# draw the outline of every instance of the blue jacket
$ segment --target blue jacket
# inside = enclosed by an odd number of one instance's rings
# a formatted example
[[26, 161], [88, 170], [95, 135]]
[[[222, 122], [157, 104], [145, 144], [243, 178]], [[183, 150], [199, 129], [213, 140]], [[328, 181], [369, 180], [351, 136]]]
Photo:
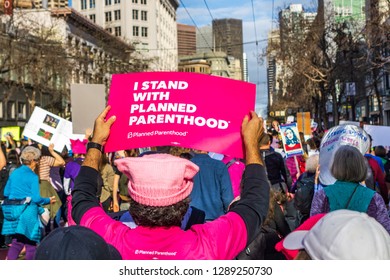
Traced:
[[231, 180], [226, 165], [221, 161], [213, 159], [208, 154], [195, 154], [191, 160], [194, 163], [199, 166], [200, 169], [193, 179], [194, 183], [193, 189], [191, 195], [191, 201], [190, 205], [195, 207], [204, 211], [206, 215], [206, 220], [212, 220], [216, 219], [227, 212], [228, 207], [234, 198], [233, 195]]
[[[39, 215], [44, 211], [39, 205], [50, 204], [50, 198], [44, 198], [40, 197], [39, 182], [38, 176], [27, 166], [23, 165], [14, 170], [8, 180], [4, 190], [4, 196], [9, 199], [24, 199], [30, 196], [31, 201], [18, 219], [14, 220], [8, 220], [5, 216], [2, 231], [2, 235], [11, 235], [17, 233], [25, 236], [32, 241], [39, 242], [41, 238]], [[22, 207], [19, 205], [14, 205], [10, 207]]]

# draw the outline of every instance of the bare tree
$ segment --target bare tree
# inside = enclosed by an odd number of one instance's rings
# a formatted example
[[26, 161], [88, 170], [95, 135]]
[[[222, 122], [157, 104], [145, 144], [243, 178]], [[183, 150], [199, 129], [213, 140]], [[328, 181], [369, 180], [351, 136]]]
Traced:
[[[65, 104], [70, 101], [70, 83], [105, 83], [108, 89], [112, 73], [138, 72], [147, 70], [149, 61], [137, 55], [133, 47], [93, 23], [73, 10], [66, 8], [48, 11], [26, 10], [16, 10], [11, 16], [6, 15], [0, 16], [1, 22], [0, 45], [2, 49], [0, 57], [0, 84], [7, 87], [3, 100], [7, 101], [12, 95], [21, 90], [23, 91], [31, 112], [37, 104], [54, 113], [63, 113]], [[68, 29], [74, 30], [69, 34]]]

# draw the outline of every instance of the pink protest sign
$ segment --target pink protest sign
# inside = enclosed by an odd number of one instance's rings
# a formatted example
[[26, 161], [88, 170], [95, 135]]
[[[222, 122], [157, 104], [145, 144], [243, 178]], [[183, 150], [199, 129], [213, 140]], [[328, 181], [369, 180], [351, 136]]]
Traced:
[[126, 149], [156, 146], [177, 146], [215, 152], [241, 158], [243, 157], [243, 150], [241, 136], [241, 126], [243, 117], [255, 108], [255, 84], [209, 75], [181, 72], [144, 72], [142, 73], [119, 74], [113, 75], [108, 102], [112, 106], [108, 116], [115, 115], [117, 119], [111, 129], [110, 136], [105, 147], [105, 151], [109, 152]]

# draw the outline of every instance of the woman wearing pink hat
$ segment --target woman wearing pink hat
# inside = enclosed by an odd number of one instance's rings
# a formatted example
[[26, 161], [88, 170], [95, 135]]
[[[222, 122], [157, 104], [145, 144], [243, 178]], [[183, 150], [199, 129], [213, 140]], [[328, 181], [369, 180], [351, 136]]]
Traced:
[[102, 153], [102, 147], [109, 135], [111, 125], [115, 120], [115, 116], [105, 120], [110, 107], [108, 106], [95, 122], [95, 127], [92, 140], [88, 145], [87, 155], [76, 181], [73, 193], [73, 206], [72, 215], [76, 223], [92, 229], [99, 234], [110, 244], [117, 248], [124, 259], [233, 259], [252, 239], [256, 234], [268, 211], [269, 187], [263, 164], [260, 157], [257, 145], [259, 137], [263, 132], [262, 120], [252, 111], [250, 121], [248, 116], [244, 118], [242, 125], [242, 132], [246, 153], [246, 169], [243, 179], [244, 185], [240, 201], [226, 214], [211, 222], [192, 226], [189, 230], [185, 231], [180, 228], [181, 221], [189, 206], [189, 198], [193, 185], [192, 179], [199, 169], [197, 165], [185, 159], [165, 154], [156, 154], [148, 155], [138, 158], [126, 158], [116, 161], [118, 169], [129, 177], [128, 187], [131, 200], [129, 212], [138, 226], [132, 229], [121, 223], [110, 218], [99, 205], [99, 201], [95, 196], [97, 186], [98, 168]]

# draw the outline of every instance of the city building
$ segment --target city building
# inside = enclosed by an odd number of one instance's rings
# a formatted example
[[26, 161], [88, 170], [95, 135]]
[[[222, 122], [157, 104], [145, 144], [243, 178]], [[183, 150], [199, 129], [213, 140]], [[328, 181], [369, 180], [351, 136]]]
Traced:
[[176, 12], [179, 4], [177, 0], [92, 0], [73, 1], [72, 7], [91, 20], [116, 36], [121, 37], [128, 42], [135, 46], [137, 51], [141, 57], [151, 60], [151, 70], [168, 71], [173, 71], [177, 70], [178, 59], [177, 48], [177, 35]]
[[177, 27], [178, 51], [178, 53], [179, 57], [183, 55], [191, 55], [196, 53], [196, 27], [191, 25], [179, 24], [178, 22]]
[[[63, 8], [68, 7], [69, 3], [68, 4], [68, 0], [16, 0], [18, 1], [13, 1], [12, 4], [13, 8], [27, 9], [31, 9], [35, 8], [39, 9], [42, 8], [46, 9], [57, 8]], [[4, 1], [6, 0], [0, 0], [0, 6], [3, 7], [4, 5]]]
[[248, 65], [248, 61], [246, 53], [243, 53], [243, 81], [249, 82]]
[[[361, 106], [367, 105], [366, 111], [371, 123], [376, 123], [378, 122], [390, 126], [390, 63], [380, 63], [384, 61], [390, 61], [390, 2], [386, 0], [367, 0], [365, 13], [366, 23], [365, 30], [367, 46], [366, 52], [370, 54], [370, 72], [367, 76], [365, 86], [367, 88], [365, 96], [369, 99]], [[382, 122], [380, 122], [380, 118], [382, 118]]]
[[131, 58], [134, 48], [120, 38], [114, 36], [73, 9], [67, 8], [54, 8], [50, 9], [15, 9], [12, 16], [0, 15], [0, 43], [2, 50], [0, 61], [0, 127], [15, 126], [24, 127], [36, 105], [65, 118], [70, 117], [70, 84], [77, 83], [106, 84], [108, 90], [111, 74], [138, 71], [144, 68], [142, 62], [137, 66]]
[[206, 53], [198, 53], [193, 55], [187, 56], [181, 56], [179, 64], [179, 71], [186, 72], [191, 72], [211, 74], [212, 75], [226, 77], [238, 80], [242, 80], [242, 70], [240, 66], [240, 60], [230, 56], [223, 52], [208, 52]]
[[[223, 19], [215, 19], [212, 21], [213, 39], [214, 51], [225, 52], [228, 56], [232, 56], [240, 61], [240, 68], [242, 68], [243, 62], [243, 37], [242, 20], [240, 19], [227, 18]], [[243, 73], [241, 73], [241, 80], [243, 80]]]
[[213, 32], [212, 27], [213, 26], [207, 25], [206, 26], [200, 27], [196, 30], [196, 47], [197, 53], [202, 53], [206, 52], [206, 53], [214, 50], [213, 36]]

